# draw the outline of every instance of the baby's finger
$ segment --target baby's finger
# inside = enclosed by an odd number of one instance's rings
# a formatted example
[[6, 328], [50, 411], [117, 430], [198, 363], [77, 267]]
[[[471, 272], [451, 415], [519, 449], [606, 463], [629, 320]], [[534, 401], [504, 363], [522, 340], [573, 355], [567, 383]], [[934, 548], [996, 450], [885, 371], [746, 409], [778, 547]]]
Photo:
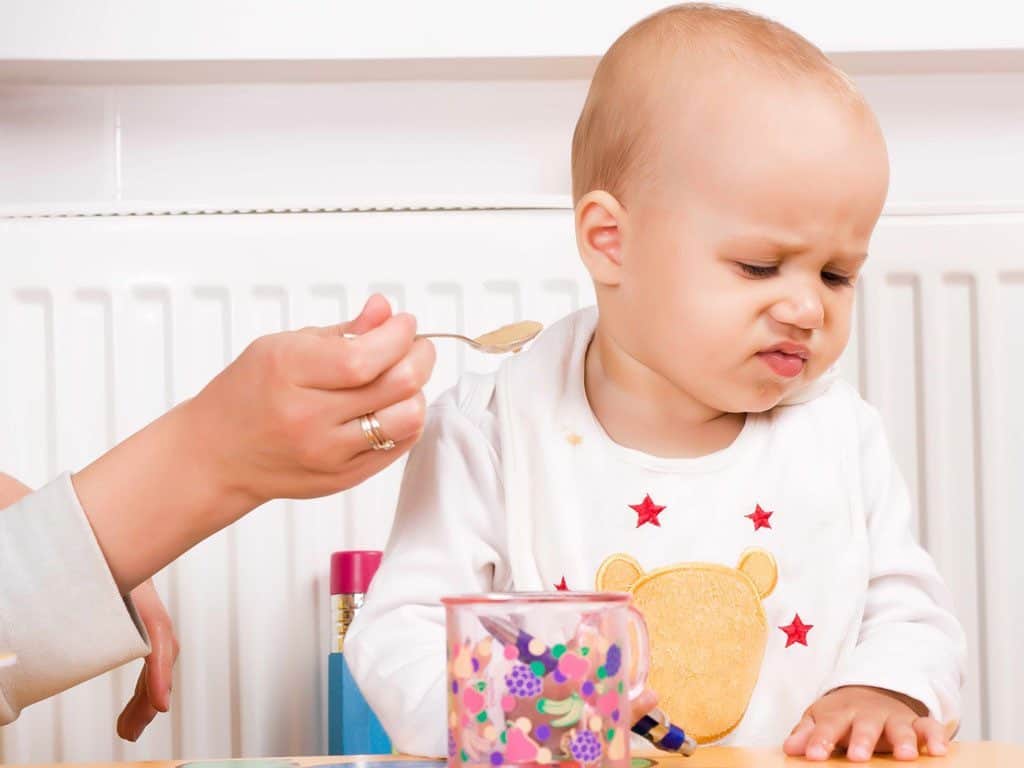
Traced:
[[899, 760], [914, 760], [918, 757], [917, 734], [907, 719], [891, 717], [885, 724], [884, 733], [891, 746], [893, 756]]
[[841, 712], [817, 718], [816, 723], [808, 738], [805, 756], [810, 760], [823, 761], [829, 759], [840, 740], [847, 735], [852, 721], [852, 714]]
[[883, 717], [861, 714], [854, 720], [848, 741], [847, 756], [851, 761], [864, 762], [870, 760], [882, 734], [885, 722]]
[[917, 735], [920, 744], [925, 744], [929, 755], [936, 756], [946, 755], [948, 748], [948, 742], [945, 731], [941, 724], [930, 717], [922, 717], [915, 720], [912, 727]]
[[783, 747], [786, 754], [792, 756], [800, 756], [804, 754], [806, 750], [808, 739], [813, 730], [815, 723], [814, 719], [809, 713], [805, 713], [802, 719], [793, 729], [790, 735], [786, 740]]
[[643, 715], [652, 711], [657, 705], [658, 700], [656, 695], [650, 688], [645, 688], [637, 697], [630, 702], [631, 713], [634, 721], [638, 719]]

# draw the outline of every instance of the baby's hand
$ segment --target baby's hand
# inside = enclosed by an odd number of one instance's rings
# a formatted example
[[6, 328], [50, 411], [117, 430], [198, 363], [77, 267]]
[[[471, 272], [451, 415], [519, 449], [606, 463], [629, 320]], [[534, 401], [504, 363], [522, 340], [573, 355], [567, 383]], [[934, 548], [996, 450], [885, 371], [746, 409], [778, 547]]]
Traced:
[[850, 686], [836, 689], [822, 697], [809, 708], [784, 744], [784, 751], [791, 756], [805, 755], [810, 760], [827, 760], [836, 747], [846, 747], [847, 757], [853, 761], [868, 761], [874, 752], [891, 752], [896, 759], [913, 760], [917, 758], [920, 745], [926, 745], [930, 755], [945, 755], [948, 741], [943, 728], [935, 719], [926, 716], [924, 707], [913, 699], [888, 690], [862, 686]]
[[635, 723], [641, 716], [649, 713], [657, 707], [658, 701], [656, 693], [651, 689], [645, 687], [641, 693], [636, 698], [631, 701], [632, 718]]
[[134, 589], [131, 595], [139, 616], [145, 626], [150, 639], [151, 652], [146, 658], [133, 695], [118, 718], [117, 733], [123, 740], [136, 741], [158, 712], [169, 711], [173, 668], [179, 652], [179, 647], [171, 620], [151, 581], [147, 580]]

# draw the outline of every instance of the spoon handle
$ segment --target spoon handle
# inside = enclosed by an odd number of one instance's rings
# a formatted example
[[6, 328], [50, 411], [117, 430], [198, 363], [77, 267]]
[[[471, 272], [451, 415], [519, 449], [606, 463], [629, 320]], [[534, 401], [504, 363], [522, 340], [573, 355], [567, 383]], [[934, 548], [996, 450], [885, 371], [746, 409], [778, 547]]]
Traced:
[[426, 338], [451, 338], [460, 340], [475, 346], [479, 344], [474, 340], [468, 337], [459, 334], [449, 333], [424, 333], [415, 335], [417, 339]]
[[[459, 334], [449, 333], [422, 333], [415, 336], [416, 339], [429, 338], [451, 338], [463, 341], [474, 346], [478, 346], [476, 341], [468, 337]], [[358, 338], [358, 334], [344, 333], [342, 338], [351, 339]]]

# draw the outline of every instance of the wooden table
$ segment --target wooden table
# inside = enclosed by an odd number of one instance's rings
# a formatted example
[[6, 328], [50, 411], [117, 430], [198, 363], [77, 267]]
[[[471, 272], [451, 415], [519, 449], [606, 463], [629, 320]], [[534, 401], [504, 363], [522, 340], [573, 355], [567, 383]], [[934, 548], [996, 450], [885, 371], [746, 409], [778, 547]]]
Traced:
[[[948, 755], [941, 758], [922, 758], [916, 763], [901, 762], [888, 757], [877, 757], [869, 763], [852, 763], [841, 757], [834, 758], [824, 765], [869, 766], [886, 765], [915, 765], [924, 768], [1024, 768], [1024, 746], [986, 742], [954, 743]], [[657, 757], [658, 768], [775, 768], [822, 765], [784, 756], [779, 750], [757, 750], [717, 747], [701, 748], [692, 758], [672, 757]], [[311, 758], [283, 758], [282, 762], [289, 761], [298, 766], [312, 766], [341, 763], [354, 763], [406, 758], [315, 757]], [[81, 768], [176, 768], [187, 761], [75, 764]], [[238, 768], [260, 768], [261, 760], [238, 760]], [[205, 768], [215, 768], [211, 761]], [[276, 768], [268, 763], [262, 768]], [[58, 768], [56, 763], [45, 768]], [[214, 761], [221, 764], [229, 761]]]

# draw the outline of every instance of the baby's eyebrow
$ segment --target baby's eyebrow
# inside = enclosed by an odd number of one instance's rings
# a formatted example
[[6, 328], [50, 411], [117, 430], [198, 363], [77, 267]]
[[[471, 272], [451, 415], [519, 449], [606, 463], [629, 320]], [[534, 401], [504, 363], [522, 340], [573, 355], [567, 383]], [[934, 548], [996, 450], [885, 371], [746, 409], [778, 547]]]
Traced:
[[[810, 250], [810, 246], [805, 242], [799, 239], [789, 239], [772, 235], [753, 234], [736, 236], [725, 241], [724, 245], [725, 249], [742, 248], [763, 251], [771, 251], [775, 253], [789, 255], [798, 255]], [[839, 250], [835, 252], [834, 257], [852, 262], [855, 267], [859, 268], [865, 263], [869, 254], [865, 252], [848, 252]]]
[[859, 253], [846, 253], [838, 252], [837, 257], [848, 260], [854, 263], [855, 266], [860, 267], [865, 263], [868, 257], [868, 254], [863, 252]]
[[762, 249], [788, 253], [798, 253], [809, 249], [807, 244], [799, 239], [788, 239], [767, 235], [743, 235], [728, 239], [725, 244], [728, 247], [745, 247]]

